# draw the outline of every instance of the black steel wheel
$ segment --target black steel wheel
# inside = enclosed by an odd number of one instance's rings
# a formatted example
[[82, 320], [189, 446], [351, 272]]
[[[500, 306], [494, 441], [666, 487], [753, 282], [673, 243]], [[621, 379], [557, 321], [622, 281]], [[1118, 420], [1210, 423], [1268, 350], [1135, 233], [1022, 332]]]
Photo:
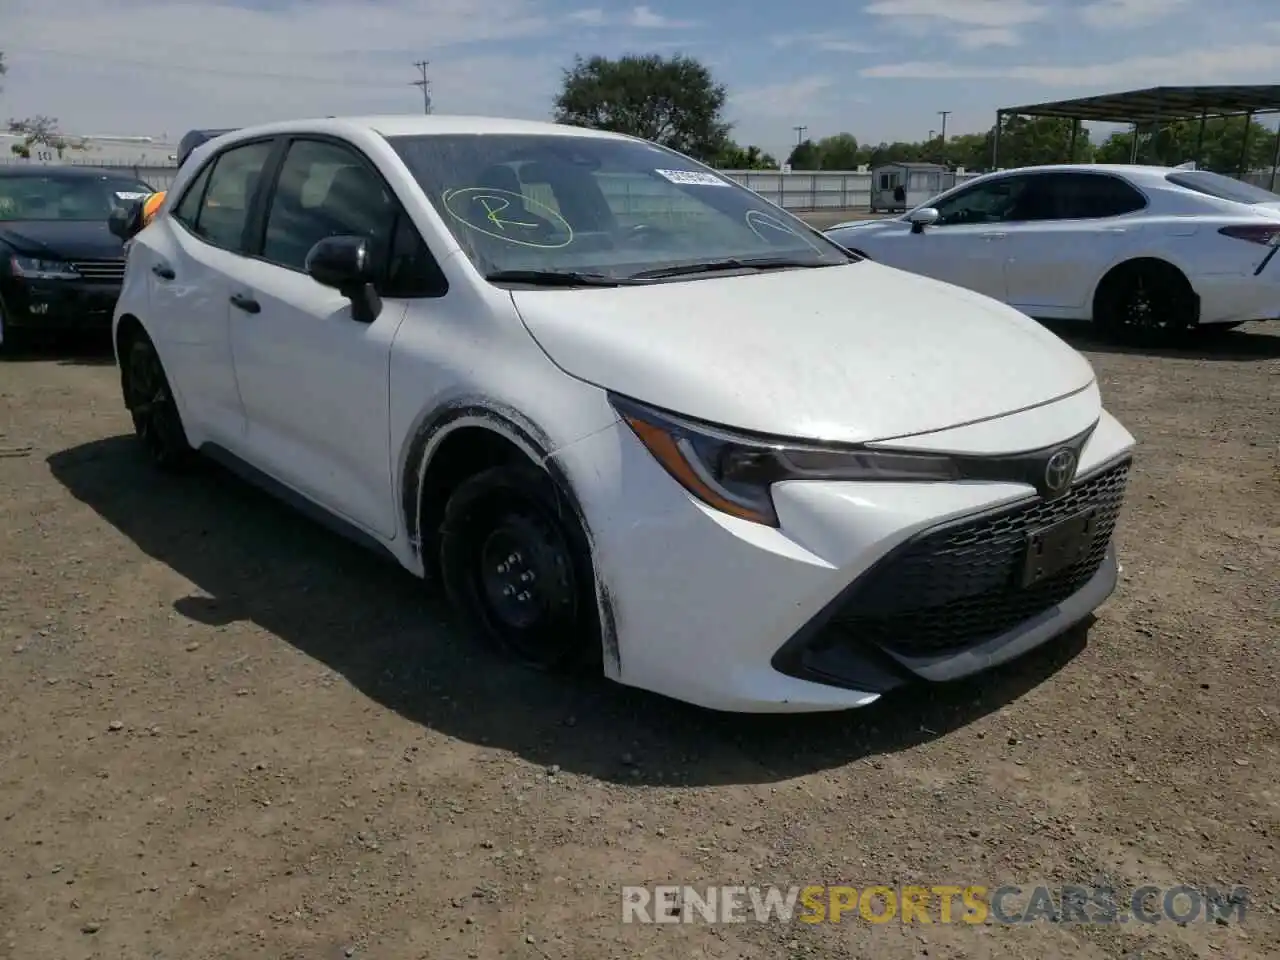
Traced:
[[192, 452], [160, 358], [152, 342], [144, 333], [138, 332], [131, 336], [121, 357], [124, 399], [131, 415], [137, 437], [153, 463], [162, 469], [177, 470], [189, 464]]
[[556, 670], [598, 661], [600, 639], [589, 545], [582, 527], [547, 473], [529, 464], [510, 464], [487, 469], [460, 484], [448, 499], [440, 539], [440, 569], [449, 598], [455, 609], [497, 646], [521, 662], [538, 670]]
[[1198, 319], [1196, 296], [1185, 278], [1176, 268], [1162, 262], [1134, 264], [1117, 270], [1104, 279], [1095, 300], [1095, 320], [1103, 332], [1116, 341], [1149, 344], [1171, 343], [1183, 338], [1196, 327]]

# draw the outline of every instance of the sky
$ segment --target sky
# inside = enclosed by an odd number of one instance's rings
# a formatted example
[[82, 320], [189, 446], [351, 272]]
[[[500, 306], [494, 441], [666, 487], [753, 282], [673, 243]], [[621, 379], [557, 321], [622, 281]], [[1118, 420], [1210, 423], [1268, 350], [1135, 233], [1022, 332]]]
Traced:
[[414, 61], [427, 60], [435, 112], [547, 119], [564, 69], [576, 54], [681, 53], [701, 59], [727, 88], [735, 139], [784, 155], [797, 138], [798, 125], [813, 139], [848, 130], [862, 142], [919, 140], [940, 129], [939, 111], [947, 110], [947, 135], [989, 129], [997, 107], [1165, 84], [1273, 82], [1280, 62], [1280, 4], [1275, 0], [845, 0], [803, 0], [750, 4], [716, 0], [651, 0], [644, 4], [607, 0], [226, 0], [0, 0], [0, 44], [10, 68], [0, 93], [0, 118], [48, 114], [69, 134], [180, 135], [191, 128], [235, 126], [291, 117], [418, 112], [423, 108]]

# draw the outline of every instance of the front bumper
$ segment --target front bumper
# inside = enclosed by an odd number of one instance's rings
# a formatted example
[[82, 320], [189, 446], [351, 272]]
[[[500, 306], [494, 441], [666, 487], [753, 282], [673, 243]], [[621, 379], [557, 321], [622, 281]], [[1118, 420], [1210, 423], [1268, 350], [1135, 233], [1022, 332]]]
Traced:
[[122, 288], [119, 280], [64, 280], [50, 281], [7, 278], [0, 292], [4, 326], [10, 329], [107, 331], [111, 328], [113, 310]]
[[[999, 482], [926, 483], [792, 482], [774, 486], [781, 528], [769, 528], [718, 513], [690, 497], [666, 474], [623, 424], [616, 425], [556, 453], [556, 460], [573, 482], [589, 525], [602, 600], [617, 646], [606, 645], [606, 673], [621, 682], [715, 709], [745, 712], [789, 712], [835, 710], [866, 705], [902, 683], [956, 679], [1012, 659], [1066, 631], [1100, 605], [1116, 586], [1116, 555], [1110, 543], [1134, 438], [1105, 412], [1083, 450], [1073, 492], [1054, 502], [1064, 509], [1090, 489], [1105, 494], [1092, 551], [1060, 582], [1040, 585], [1036, 597], [993, 598], [992, 590], [1003, 586], [1024, 528], [1046, 520], [1047, 505], [1023, 484]], [[996, 547], [968, 550], [962, 536], [946, 544], [940, 538], [994, 523]]]

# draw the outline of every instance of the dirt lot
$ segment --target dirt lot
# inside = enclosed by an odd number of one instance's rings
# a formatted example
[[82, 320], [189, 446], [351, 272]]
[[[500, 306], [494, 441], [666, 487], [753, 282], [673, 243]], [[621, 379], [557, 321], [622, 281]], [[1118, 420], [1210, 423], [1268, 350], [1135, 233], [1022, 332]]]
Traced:
[[[1121, 587], [1090, 628], [978, 682], [888, 699], [861, 713], [798, 719], [721, 717], [602, 683], [551, 681], [502, 664], [450, 627], [441, 605], [412, 579], [214, 470], [182, 481], [156, 477], [135, 453], [110, 360], [35, 358], [0, 363], [0, 957], [13, 958], [618, 958], [1276, 958], [1280, 943], [1280, 329], [1238, 331], [1205, 351], [1161, 356], [1090, 348], [1109, 405], [1141, 439], [1140, 460], [1118, 536], [1125, 567]], [[1085, 885], [1250, 887], [1245, 921], [1109, 925], [871, 925], [852, 916], [839, 925], [622, 925], [621, 884], [670, 883]]]

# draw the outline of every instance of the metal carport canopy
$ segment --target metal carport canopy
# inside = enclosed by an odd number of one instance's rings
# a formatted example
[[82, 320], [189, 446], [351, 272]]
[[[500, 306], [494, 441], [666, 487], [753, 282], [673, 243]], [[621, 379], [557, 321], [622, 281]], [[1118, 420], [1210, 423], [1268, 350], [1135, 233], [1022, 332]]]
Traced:
[[[991, 165], [997, 166], [1002, 120], [1005, 116], [1054, 117], [1074, 120], [1070, 152], [1074, 157], [1074, 146], [1080, 122], [1101, 122], [1134, 124], [1184, 121], [1197, 119], [1201, 121], [1201, 143], [1203, 138], [1203, 125], [1206, 118], [1243, 116], [1251, 120], [1256, 114], [1280, 112], [1280, 84], [1256, 85], [1165, 86], [998, 109]], [[1246, 149], [1242, 149], [1241, 164], [1248, 148], [1246, 135]], [[1135, 136], [1134, 149], [1136, 154], [1137, 140]]]

